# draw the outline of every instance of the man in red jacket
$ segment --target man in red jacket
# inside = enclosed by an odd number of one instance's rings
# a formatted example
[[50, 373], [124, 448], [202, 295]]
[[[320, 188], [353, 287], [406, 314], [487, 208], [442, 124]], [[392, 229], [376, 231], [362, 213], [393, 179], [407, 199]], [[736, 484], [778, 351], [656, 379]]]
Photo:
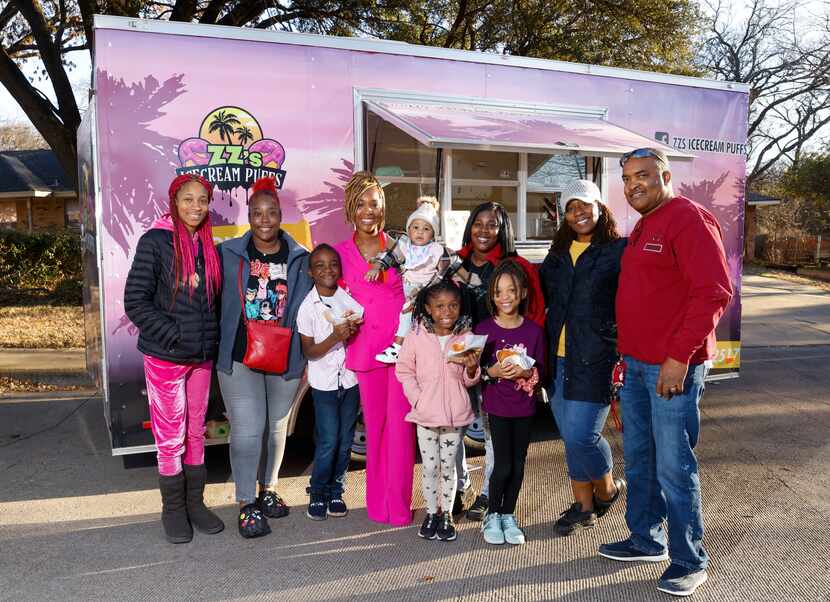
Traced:
[[[709, 363], [715, 354], [714, 330], [733, 294], [719, 225], [711, 213], [693, 201], [673, 194], [669, 161], [662, 151], [643, 147], [621, 156], [626, 201], [642, 216], [631, 233], [623, 256], [616, 303], [619, 349], [626, 363], [625, 383], [619, 395], [625, 425], [623, 439], [626, 478], [629, 484], [626, 521], [631, 534], [627, 540], [600, 546], [600, 555], [619, 561], [662, 561], [670, 558], [671, 563], [658, 582], [658, 590], [678, 596], [690, 595], [706, 580], [707, 554], [702, 545], [703, 525], [698, 464], [693, 450], [699, 434], [699, 407]], [[668, 535], [662, 522], [668, 523]]]

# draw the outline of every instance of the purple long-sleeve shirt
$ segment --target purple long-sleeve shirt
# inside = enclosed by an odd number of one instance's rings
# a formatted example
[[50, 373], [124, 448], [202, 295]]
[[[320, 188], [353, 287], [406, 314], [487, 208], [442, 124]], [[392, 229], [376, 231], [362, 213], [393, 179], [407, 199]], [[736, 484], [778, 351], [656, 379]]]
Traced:
[[[527, 354], [535, 360], [535, 365], [540, 372], [544, 368], [545, 354], [544, 332], [541, 327], [526, 317], [519, 327], [511, 329], [501, 328], [493, 318], [488, 318], [477, 325], [473, 331], [477, 334], [486, 334], [488, 339], [482, 354], [482, 370], [496, 363], [496, 351], [522, 343], [527, 348]], [[487, 413], [502, 417], [523, 417], [532, 416], [535, 412], [535, 397], [520, 389], [516, 390], [516, 382], [504, 379], [488, 382], [483, 384], [483, 408]]]

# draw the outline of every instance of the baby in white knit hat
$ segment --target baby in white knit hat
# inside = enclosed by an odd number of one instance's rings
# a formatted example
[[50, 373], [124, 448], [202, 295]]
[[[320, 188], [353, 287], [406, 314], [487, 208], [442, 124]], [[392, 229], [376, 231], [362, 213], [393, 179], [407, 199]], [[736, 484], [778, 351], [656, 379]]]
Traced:
[[381, 353], [376, 356], [377, 360], [386, 363], [396, 363], [403, 339], [411, 328], [411, 313], [412, 303], [420, 290], [442, 278], [451, 266], [457, 267], [456, 256], [439, 243], [434, 240], [439, 228], [440, 221], [438, 212], [439, 204], [435, 197], [423, 196], [417, 199], [416, 209], [408, 218], [406, 224], [406, 234], [398, 238], [391, 247], [371, 260], [373, 268], [368, 271], [365, 277], [367, 281], [376, 281], [382, 272], [390, 268], [398, 268], [401, 272], [404, 288], [405, 298], [394, 342]]

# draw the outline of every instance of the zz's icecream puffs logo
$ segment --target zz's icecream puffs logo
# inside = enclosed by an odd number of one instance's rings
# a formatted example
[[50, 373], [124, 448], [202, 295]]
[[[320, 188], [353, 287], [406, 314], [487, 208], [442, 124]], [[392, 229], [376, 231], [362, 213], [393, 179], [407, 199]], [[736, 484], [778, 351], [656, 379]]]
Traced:
[[248, 189], [256, 179], [267, 176], [275, 179], [277, 188], [282, 189], [286, 173], [282, 168], [285, 158], [285, 150], [278, 141], [264, 137], [260, 124], [248, 111], [236, 106], [225, 106], [212, 110], [202, 121], [197, 137], [188, 138], [180, 143], [178, 153], [181, 167], [176, 170], [177, 174], [198, 173], [221, 190], [228, 191], [238, 187]]

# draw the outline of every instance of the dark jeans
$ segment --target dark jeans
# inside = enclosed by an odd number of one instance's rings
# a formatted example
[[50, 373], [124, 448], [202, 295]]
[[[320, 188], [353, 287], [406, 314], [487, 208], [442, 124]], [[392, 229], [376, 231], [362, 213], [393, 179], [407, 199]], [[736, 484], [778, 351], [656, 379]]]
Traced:
[[[693, 450], [698, 440], [700, 424], [699, 402], [703, 394], [707, 368], [704, 364], [690, 365], [682, 393], [666, 400], [655, 393], [660, 365], [646, 363], [625, 356], [627, 367], [624, 386], [619, 393], [624, 425], [623, 440], [625, 471], [628, 487], [626, 519], [634, 546], [644, 552], [654, 554], [662, 552], [668, 546], [671, 562], [691, 570], [705, 569], [709, 560], [702, 541], [704, 530], [697, 459]], [[668, 526], [668, 539], [664, 524], [665, 519]]]
[[488, 414], [494, 455], [493, 469], [490, 480], [489, 513], [514, 514], [524, 475], [525, 462], [530, 440], [532, 417], [501, 417]]
[[347, 389], [341, 389], [333, 391], [322, 391], [311, 388], [315, 412], [315, 429], [316, 445], [312, 473], [308, 493], [325, 495], [329, 498], [342, 496], [359, 407], [359, 396], [358, 385]]

